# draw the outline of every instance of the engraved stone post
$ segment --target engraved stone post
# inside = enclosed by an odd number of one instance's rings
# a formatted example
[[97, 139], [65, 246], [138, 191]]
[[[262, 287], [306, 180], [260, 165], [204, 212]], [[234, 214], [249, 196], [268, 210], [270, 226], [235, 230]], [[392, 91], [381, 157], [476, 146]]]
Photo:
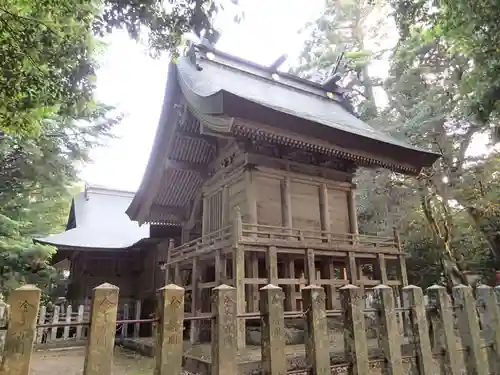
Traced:
[[330, 369], [329, 340], [328, 336], [326, 310], [325, 303], [325, 291], [319, 286], [313, 284], [302, 289], [303, 310], [306, 316], [307, 335], [305, 340], [306, 358], [308, 364], [312, 369], [313, 375], [330, 375]]
[[457, 351], [457, 346], [456, 337], [454, 329], [454, 320], [452, 308], [449, 296], [448, 296], [444, 287], [437, 285], [433, 285], [427, 289], [429, 299], [429, 303], [435, 310], [431, 315], [434, 336], [437, 340], [434, 345], [443, 355], [440, 361], [441, 373], [449, 375], [458, 375], [462, 373], [459, 359]]
[[379, 325], [380, 323], [379, 339], [385, 359], [386, 373], [390, 375], [398, 375], [403, 373], [401, 353], [401, 339], [398, 328], [395, 306], [394, 297], [392, 288], [384, 285], [379, 285], [374, 288], [375, 294], [380, 304]]
[[274, 285], [270, 284], [260, 289], [261, 328], [262, 332], [261, 340], [262, 366], [264, 375], [286, 375], [286, 364], [284, 332], [284, 294], [281, 288]]
[[7, 330], [0, 373], [11, 375], [29, 375], [30, 363], [35, 335], [41, 292], [38, 288], [32, 285], [27, 285], [13, 291], [8, 299], [8, 303], [10, 307], [10, 317]]
[[422, 289], [414, 285], [410, 285], [403, 288], [405, 307], [410, 310], [409, 318], [412, 329], [412, 335], [410, 338], [411, 342], [415, 348], [417, 365], [419, 375], [435, 375], [429, 334], [429, 328], [426, 316], [424, 297]]
[[184, 291], [183, 288], [173, 284], [169, 284], [162, 288], [158, 292], [158, 313], [159, 321], [157, 325], [155, 355], [155, 375], [180, 375], [182, 370], [183, 344]]
[[89, 333], [86, 356], [84, 366], [84, 375], [107, 375], [111, 374], [113, 359], [113, 353], [115, 340], [117, 313], [117, 308], [119, 293], [119, 287], [105, 283], [93, 289], [93, 296], [91, 304]]
[[345, 356], [348, 363], [348, 375], [362, 375], [369, 374], [369, 367], [367, 341], [364, 312], [364, 302], [361, 288], [351, 285], [346, 285], [340, 289], [343, 314], [344, 316], [344, 342]]
[[488, 353], [487, 357], [490, 370], [490, 374], [500, 374], [500, 310], [497, 303], [497, 298], [495, 291], [500, 290], [499, 286], [494, 289], [485, 285], [481, 285], [476, 288], [477, 301], [482, 318], [483, 330], [485, 344], [487, 348]]
[[213, 289], [214, 297], [212, 310], [215, 314], [214, 329], [212, 332], [212, 358], [211, 371], [212, 375], [237, 374], [237, 356], [238, 352], [237, 339], [237, 306], [236, 301], [237, 295], [236, 288], [223, 284]]
[[459, 329], [459, 333], [462, 339], [462, 344], [468, 350], [464, 353], [464, 357], [466, 364], [467, 374], [484, 375], [488, 375], [488, 368], [485, 355], [482, 349], [482, 339], [480, 333], [480, 328], [478, 318], [476, 311], [476, 306], [471, 287], [463, 285], [459, 285], [453, 288], [453, 297], [458, 308], [456, 312], [458, 319]]

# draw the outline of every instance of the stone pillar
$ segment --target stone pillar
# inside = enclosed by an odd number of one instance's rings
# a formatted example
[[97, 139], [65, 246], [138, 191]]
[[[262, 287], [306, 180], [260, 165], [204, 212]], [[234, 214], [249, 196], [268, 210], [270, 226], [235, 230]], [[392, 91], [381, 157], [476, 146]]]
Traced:
[[180, 375], [182, 370], [183, 340], [184, 296], [185, 292], [183, 288], [173, 284], [169, 284], [158, 291], [158, 312], [159, 322], [157, 326], [155, 354], [155, 368], [154, 375]]
[[345, 354], [348, 364], [348, 374], [357, 375], [364, 375], [370, 373], [369, 368], [366, 328], [364, 312], [364, 301], [361, 288], [351, 285], [347, 285], [340, 288], [342, 307], [344, 314], [344, 346]]
[[218, 375], [237, 374], [238, 370], [237, 364], [238, 344], [237, 319], [237, 306], [236, 302], [237, 294], [236, 288], [226, 285], [221, 285], [213, 289], [214, 296], [212, 310], [215, 316], [214, 328], [212, 332], [212, 354], [211, 375]]
[[320, 287], [313, 284], [302, 289], [303, 310], [306, 317], [306, 335], [305, 340], [306, 360], [314, 375], [330, 375], [330, 354], [325, 302], [325, 291]]
[[86, 355], [83, 375], [108, 375], [112, 373], [113, 355], [115, 340], [117, 313], [117, 309], [119, 294], [119, 287], [105, 283], [93, 289], [93, 297], [91, 303], [90, 324]]
[[459, 285], [453, 288], [453, 295], [455, 304], [461, 308], [456, 310], [456, 315], [458, 319], [459, 331], [462, 341], [462, 345], [467, 348], [467, 354], [465, 358], [466, 369], [468, 374], [485, 375], [489, 374], [485, 353], [482, 348], [483, 342], [480, 331], [480, 327], [476, 310], [476, 302], [473, 295], [471, 286]]
[[283, 304], [284, 298], [284, 294], [281, 288], [270, 284], [260, 289], [261, 331], [261, 354], [262, 370], [264, 375], [285, 375], [287, 371], [286, 364], [284, 330], [284, 308]]
[[383, 353], [385, 360], [384, 365], [388, 374], [403, 374], [403, 369], [401, 351], [402, 340], [399, 334], [395, 306], [393, 291], [390, 287], [383, 285], [379, 285], [374, 288], [376, 298], [380, 304], [379, 323], [380, 327], [379, 336], [380, 347], [383, 349]]
[[479, 306], [480, 313], [482, 317], [484, 340], [487, 347], [488, 354], [487, 357], [490, 370], [490, 374], [500, 374], [500, 310], [498, 305], [498, 301], [500, 294], [500, 290], [499, 286], [494, 289], [485, 285], [481, 285], [476, 288], [477, 301]]
[[6, 335], [1, 368], [0, 373], [10, 375], [28, 375], [30, 370], [30, 364], [36, 331], [37, 318], [39, 307], [41, 292], [38, 288], [32, 285], [27, 285], [14, 290], [7, 301], [10, 308], [10, 318], [8, 324], [8, 329]]
[[403, 288], [405, 307], [410, 310], [409, 318], [410, 320], [412, 336], [410, 341], [414, 346], [416, 354], [417, 370], [419, 375], [434, 375], [435, 371], [434, 367], [430, 340], [429, 335], [429, 326], [427, 321], [424, 298], [422, 289], [413, 285], [410, 285]]
[[433, 285], [427, 289], [430, 305], [435, 308], [431, 319], [434, 336], [434, 350], [443, 353], [440, 363], [441, 369], [441, 373], [451, 375], [457, 375], [462, 374], [460, 361], [457, 350], [457, 340], [454, 327], [454, 323], [453, 308], [450, 300], [445, 288], [438, 285]]

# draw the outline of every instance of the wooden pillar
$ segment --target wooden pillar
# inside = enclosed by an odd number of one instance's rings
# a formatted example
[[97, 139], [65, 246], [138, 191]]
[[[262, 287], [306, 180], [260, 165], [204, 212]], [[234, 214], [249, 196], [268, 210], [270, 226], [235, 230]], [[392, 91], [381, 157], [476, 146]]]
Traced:
[[91, 324], [90, 324], [86, 355], [83, 374], [86, 375], [107, 375], [112, 373], [113, 356], [115, 340], [117, 313], [117, 308], [119, 296], [119, 287], [105, 283], [93, 289], [93, 294], [91, 310]]
[[165, 285], [168, 285], [170, 282], [171, 273], [170, 270], [170, 266], [167, 264], [170, 262], [172, 249], [175, 247], [175, 243], [173, 238], [172, 237], [169, 241], [168, 245], [166, 258], [165, 273]]
[[375, 264], [376, 277], [380, 282], [380, 283], [384, 285], [388, 285], [388, 280], [385, 256], [382, 252], [377, 255], [377, 261]]
[[10, 314], [3, 352], [3, 356], [0, 373], [8, 375], [28, 375], [30, 371], [30, 365], [36, 331], [37, 318], [39, 307], [41, 293], [40, 289], [32, 285], [26, 285], [13, 291], [9, 297], [8, 304], [10, 307]]
[[[295, 311], [296, 307], [296, 298], [297, 294], [296, 289], [296, 284], [285, 285], [285, 311]], [[285, 272], [286, 278], [295, 279], [295, 260], [292, 256], [288, 255], [286, 260], [285, 267]]]
[[322, 183], [319, 188], [319, 200], [320, 210], [321, 230], [327, 232], [324, 235], [327, 241], [330, 242], [330, 236], [331, 228], [329, 208], [328, 195], [328, 190], [326, 184]]
[[356, 208], [356, 191], [354, 186], [348, 193], [348, 205], [349, 219], [350, 229], [351, 233], [356, 235], [359, 234], [357, 217]]
[[[249, 224], [253, 224], [254, 225], [258, 224], [257, 204], [256, 195], [255, 188], [256, 190], [255, 184], [252, 178], [252, 171], [245, 171], [246, 189], [246, 196], [248, 208], [248, 220]], [[258, 228], [251, 226], [253, 232]], [[256, 234], [251, 235], [256, 237]]]
[[203, 193], [202, 198], [202, 207], [203, 211], [202, 224], [202, 236], [204, 236], [209, 233], [209, 228], [208, 230], [210, 217], [209, 215], [208, 198], [205, 193]]
[[182, 244], [186, 243], [190, 241], [190, 229], [188, 229], [184, 226], [182, 226], [181, 231], [181, 242]]
[[215, 252], [214, 260], [215, 278], [216, 286], [220, 285], [224, 282], [223, 278], [222, 261], [222, 253], [221, 249], [217, 249]]
[[184, 289], [174, 284], [169, 284], [159, 290], [158, 299], [158, 314], [159, 322], [157, 325], [155, 353], [155, 375], [179, 375], [182, 371], [183, 343], [183, 337], [184, 297]]
[[[250, 294], [248, 303], [250, 312], [255, 312], [259, 311], [259, 307], [258, 303], [259, 297], [259, 285], [255, 284], [250, 284], [249, 286]], [[258, 253], [252, 251], [249, 258], [250, 261], [248, 265], [248, 273], [251, 278], [255, 279], [259, 277], [258, 260]]]
[[213, 289], [214, 296], [212, 310], [215, 314], [212, 344], [212, 354], [211, 375], [238, 374], [237, 362], [238, 346], [238, 337], [233, 333], [237, 331], [237, 306], [236, 299], [238, 298], [236, 289], [227, 285], [222, 285]]
[[348, 252], [347, 276], [350, 281], [351, 285], [356, 285], [358, 280], [357, 275], [357, 268], [355, 254], [354, 252]]
[[181, 286], [182, 282], [180, 274], [180, 263], [178, 260], [175, 264], [174, 262], [174, 284]]
[[[326, 286], [325, 290], [326, 294], [326, 309], [331, 310], [338, 308], [338, 302], [337, 295], [336, 286], [331, 284]], [[336, 279], [335, 274], [335, 266], [331, 258], [327, 258], [330, 260], [324, 266], [327, 275], [327, 279], [332, 280]]]
[[278, 268], [277, 255], [277, 251], [276, 247], [272, 246], [270, 246], [267, 251], [266, 254], [266, 261], [268, 272], [268, 283], [271, 284], [277, 285], [278, 281]]
[[[192, 316], [197, 316], [201, 306], [201, 292], [198, 287], [199, 279], [199, 270], [198, 257], [193, 257], [192, 260], [191, 285], [191, 312]], [[190, 323], [190, 343], [194, 344], [199, 342], [200, 326], [200, 320], [192, 320]]]
[[224, 227], [228, 226], [231, 222], [229, 208], [229, 189], [227, 185], [222, 186], [222, 227]]
[[292, 221], [292, 217], [291, 194], [291, 184], [290, 179], [287, 175], [280, 183], [281, 189], [281, 198], [282, 218], [282, 222], [284, 227], [290, 228], [293, 226]]
[[306, 251], [305, 264], [306, 278], [307, 276], [309, 286], [310, 285], [315, 284], [316, 278], [315, 258], [314, 253], [314, 249], [307, 249]]

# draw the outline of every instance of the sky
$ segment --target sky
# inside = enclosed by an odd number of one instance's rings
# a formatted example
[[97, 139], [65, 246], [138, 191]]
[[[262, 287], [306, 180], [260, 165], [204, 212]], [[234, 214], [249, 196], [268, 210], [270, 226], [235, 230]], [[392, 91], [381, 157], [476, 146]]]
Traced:
[[[125, 118], [116, 128], [114, 132], [117, 138], [107, 142], [106, 147], [92, 150], [91, 155], [93, 162], [83, 167], [80, 176], [83, 181], [91, 185], [98, 185], [116, 189], [134, 191], [138, 188], [148, 160], [161, 109], [167, 74], [168, 61], [166, 56], [159, 59], [153, 59], [148, 56], [146, 47], [131, 40], [125, 32], [116, 32], [106, 40], [108, 47], [101, 59], [101, 66], [97, 74], [97, 98], [116, 107], [125, 114]], [[297, 33], [306, 23], [317, 18], [323, 10], [324, 0], [240, 0], [240, 4], [245, 14], [245, 20], [238, 25], [222, 17], [219, 22], [223, 34], [216, 48], [243, 58], [267, 65], [284, 53], [288, 53], [291, 59], [300, 52], [303, 40]]]

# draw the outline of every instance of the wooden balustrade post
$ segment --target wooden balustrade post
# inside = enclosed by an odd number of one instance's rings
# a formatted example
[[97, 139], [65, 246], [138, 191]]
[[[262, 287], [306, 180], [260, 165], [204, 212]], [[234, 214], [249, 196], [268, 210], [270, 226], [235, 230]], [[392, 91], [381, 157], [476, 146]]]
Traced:
[[90, 324], [83, 375], [107, 375], [111, 374], [113, 361], [113, 355], [115, 340], [119, 287], [105, 283], [93, 289], [93, 295], [91, 303]]
[[[65, 322], [66, 324], [70, 324], [72, 320], [72, 307], [73, 306], [69, 305], [68, 306], [65, 313]], [[65, 339], [65, 340], [69, 338], [70, 326], [68, 325], [64, 327], [63, 332], [63, 339]]]
[[403, 370], [401, 354], [401, 339], [398, 328], [395, 306], [393, 291], [390, 287], [383, 285], [379, 285], [374, 288], [375, 294], [380, 304], [379, 325], [379, 341], [383, 350], [383, 354], [385, 359], [384, 364], [387, 374], [398, 375], [403, 373]]
[[[61, 306], [54, 306], [53, 314], [51, 323], [53, 324], [57, 324], [59, 323], [60, 307]], [[52, 327], [51, 329], [50, 340], [52, 341], [56, 341], [57, 337], [58, 327]]]
[[261, 358], [263, 373], [265, 375], [283, 375], [287, 373], [286, 362], [285, 348], [284, 325], [284, 294], [281, 288], [274, 285], [270, 284], [260, 289], [261, 332]]
[[[137, 320], [141, 319], [141, 309], [142, 305], [141, 300], [137, 300], [135, 304], [135, 319]], [[134, 325], [133, 336], [134, 338], [138, 338], [140, 334], [140, 325], [139, 323], [135, 323]]]
[[32, 285], [26, 285], [13, 291], [9, 297], [8, 304], [10, 307], [10, 314], [4, 347], [0, 373], [7, 375], [28, 375], [30, 370], [30, 364], [35, 336], [38, 313], [41, 293], [40, 289]]
[[364, 312], [364, 301], [361, 288], [353, 285], [346, 285], [340, 289], [342, 307], [344, 314], [344, 344], [345, 356], [348, 363], [348, 374], [353, 375], [364, 375], [369, 374], [369, 367], [366, 328]]
[[[41, 306], [39, 312], [38, 324], [40, 325], [45, 324], [46, 316], [46, 306]], [[36, 343], [38, 344], [42, 343], [44, 334], [46, 331], [46, 329], [44, 328], [39, 328], [37, 332]]]
[[154, 375], [180, 375], [182, 371], [183, 341], [184, 297], [185, 292], [183, 288], [173, 284], [170, 284], [158, 290], [158, 315], [159, 321], [156, 327], [155, 366]]
[[458, 375], [462, 373], [457, 348], [457, 339], [455, 334], [453, 310], [449, 297], [444, 287], [437, 285], [433, 285], [426, 290], [429, 298], [429, 305], [435, 310], [431, 312], [431, 319], [435, 342], [434, 345], [439, 353], [443, 354], [442, 358], [440, 361], [441, 373], [449, 375]]
[[424, 301], [424, 295], [422, 289], [414, 285], [410, 285], [403, 288], [405, 307], [410, 310], [409, 316], [412, 329], [412, 336], [410, 337], [410, 341], [413, 345], [415, 349], [418, 372], [419, 375], [435, 375], [430, 339], [429, 336], [429, 327], [426, 315], [426, 309]]
[[500, 291], [500, 287], [496, 287], [495, 289], [485, 285], [481, 285], [476, 288], [477, 301], [482, 320], [484, 340], [488, 352], [487, 357], [488, 363], [490, 370], [490, 374], [500, 374], [500, 311], [497, 299], [498, 295], [496, 291]]
[[453, 297], [458, 309], [455, 309], [458, 320], [459, 328], [459, 333], [462, 340], [462, 344], [467, 350], [464, 357], [468, 374], [485, 375], [489, 373], [485, 354], [482, 348], [482, 340], [478, 318], [476, 310], [476, 302], [473, 295], [471, 286], [459, 285], [453, 288]]
[[212, 354], [211, 375], [218, 375], [237, 374], [238, 335], [237, 328], [237, 292], [236, 288], [223, 284], [213, 289], [214, 296], [212, 310], [215, 314], [212, 335]]
[[302, 288], [302, 300], [303, 310], [306, 317], [306, 336], [305, 340], [306, 358], [307, 363], [312, 369], [312, 375], [330, 375], [330, 357], [329, 342], [325, 302], [326, 296], [325, 291], [320, 286], [312, 285]]
[[[128, 320], [130, 316], [130, 311], [129, 306], [128, 304], [124, 304], [123, 307], [123, 320]], [[122, 340], [126, 338], [127, 338], [128, 328], [128, 323], [123, 323], [122, 325], [121, 332], [121, 336]]]

